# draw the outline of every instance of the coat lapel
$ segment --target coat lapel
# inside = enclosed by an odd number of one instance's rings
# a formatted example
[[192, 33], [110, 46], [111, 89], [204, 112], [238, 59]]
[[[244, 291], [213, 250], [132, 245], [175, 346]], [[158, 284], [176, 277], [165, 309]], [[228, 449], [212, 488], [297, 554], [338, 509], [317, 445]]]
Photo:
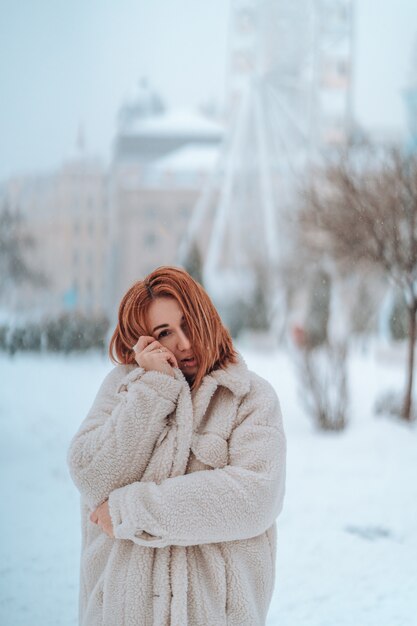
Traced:
[[222, 386], [230, 390], [236, 398], [240, 398], [249, 391], [250, 385], [249, 371], [245, 362], [240, 352], [237, 352], [238, 363], [233, 364], [229, 364], [226, 369], [217, 369], [208, 374], [204, 377], [200, 386], [196, 391], [192, 398], [193, 408], [193, 430], [197, 431], [200, 424], [206, 412], [211, 399], [218, 387]]
[[238, 352], [238, 362], [234, 364], [229, 364], [226, 369], [216, 369], [204, 377], [198, 389], [192, 393], [184, 375], [178, 368], [174, 369], [175, 377], [183, 382], [177, 403], [175, 425], [176, 429], [175, 448], [172, 452], [173, 456], [173, 463], [170, 476], [176, 476], [185, 474], [194, 433], [198, 431], [199, 426], [208, 408], [210, 401], [218, 387], [222, 386], [230, 390], [238, 399], [248, 392], [250, 387], [249, 371], [242, 355]]

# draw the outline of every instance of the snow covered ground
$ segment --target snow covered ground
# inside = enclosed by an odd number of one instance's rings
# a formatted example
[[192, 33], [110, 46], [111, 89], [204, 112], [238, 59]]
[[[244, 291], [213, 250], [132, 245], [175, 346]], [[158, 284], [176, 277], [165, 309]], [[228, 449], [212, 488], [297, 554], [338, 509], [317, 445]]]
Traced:
[[[349, 426], [345, 432], [329, 434], [317, 432], [303, 411], [292, 361], [285, 352], [256, 352], [242, 346], [241, 350], [249, 366], [274, 384], [281, 401], [288, 443], [287, 488], [285, 504], [278, 523], [278, 546], [275, 594], [269, 613], [268, 626], [417, 626], [417, 427], [372, 415], [372, 408], [376, 395], [389, 388], [402, 388], [404, 353], [372, 347], [367, 352], [356, 348], [349, 362], [352, 397]], [[103, 357], [92, 354], [81, 356], [16, 355], [13, 359], [0, 355], [0, 485], [1, 489], [0, 598], [0, 624], [6, 626], [76, 626], [77, 617], [79, 549], [79, 496], [70, 479], [66, 465], [66, 452], [69, 441], [87, 412], [102, 379], [112, 365]]]

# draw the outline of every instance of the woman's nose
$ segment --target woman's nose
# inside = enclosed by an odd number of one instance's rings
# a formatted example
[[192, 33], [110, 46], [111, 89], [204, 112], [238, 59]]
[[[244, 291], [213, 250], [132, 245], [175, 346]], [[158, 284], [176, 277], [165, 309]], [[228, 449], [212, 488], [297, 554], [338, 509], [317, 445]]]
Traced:
[[184, 332], [180, 331], [179, 333], [178, 340], [178, 348], [181, 350], [188, 350], [191, 346], [191, 344], [188, 338]]

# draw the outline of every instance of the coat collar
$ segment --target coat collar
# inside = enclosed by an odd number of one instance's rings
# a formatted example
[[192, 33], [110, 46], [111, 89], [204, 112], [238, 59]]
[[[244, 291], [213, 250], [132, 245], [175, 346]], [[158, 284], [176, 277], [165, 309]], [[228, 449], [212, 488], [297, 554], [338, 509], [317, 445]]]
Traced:
[[[205, 404], [211, 396], [218, 386], [222, 386], [230, 390], [235, 396], [239, 398], [246, 394], [250, 388], [250, 379], [248, 367], [242, 355], [239, 351], [235, 350], [237, 354], [237, 362], [228, 364], [225, 369], [219, 368], [204, 376], [198, 389], [194, 390], [191, 394], [193, 398], [197, 396], [201, 399], [205, 398]], [[174, 370], [176, 378], [188, 384], [184, 375], [180, 369], [176, 368]]]
[[241, 353], [236, 350], [237, 354], [237, 363], [228, 364], [224, 370], [220, 368], [213, 371], [204, 378], [211, 378], [215, 380], [219, 386], [223, 386], [227, 388], [235, 395], [240, 397], [244, 395], [249, 391], [250, 383], [249, 371], [246, 363]]
[[[179, 368], [174, 368], [174, 377], [178, 380], [183, 383], [182, 390], [180, 394], [181, 404], [189, 404], [193, 417], [194, 428], [197, 429], [206, 411], [210, 401], [215, 392], [218, 387], [224, 387], [230, 390], [234, 396], [237, 403], [250, 389], [250, 372], [244, 359], [241, 353], [235, 349], [237, 358], [237, 362], [228, 364], [225, 369], [219, 368], [205, 375], [199, 387], [192, 392], [184, 375]], [[137, 375], [138, 370], [146, 371], [135, 365], [128, 365], [128, 370], [130, 375]]]
[[197, 430], [210, 402], [217, 388], [221, 386], [230, 390], [234, 395], [237, 401], [250, 390], [250, 380], [249, 371], [241, 353], [237, 351], [237, 362], [232, 364], [229, 363], [225, 369], [217, 369], [204, 376], [200, 385], [197, 389], [191, 392], [188, 384], [181, 370], [174, 368], [176, 378], [182, 380], [186, 383], [186, 395], [191, 401], [193, 409], [193, 415], [194, 429]]
[[[194, 397], [202, 388], [213, 391], [219, 386], [227, 387], [234, 395], [240, 397], [246, 394], [250, 388], [250, 379], [248, 367], [241, 353], [235, 349], [237, 356], [237, 363], [229, 363], [225, 369], [219, 368], [205, 375], [202, 380], [199, 388], [195, 390], [192, 394]], [[184, 375], [178, 367], [174, 369], [176, 378], [188, 384]]]
[[[235, 349], [237, 356], [237, 363], [229, 363], [225, 369], [220, 368], [212, 371], [203, 378], [199, 388], [192, 395], [194, 396], [200, 388], [205, 388], [214, 391], [219, 385], [229, 389], [236, 397], [241, 397], [249, 391], [250, 387], [250, 381], [249, 370], [245, 361], [241, 353]], [[186, 383], [188, 388], [188, 383], [182, 371], [178, 368], [174, 368], [174, 375], [176, 379]], [[139, 367], [135, 364], [126, 366], [129, 373], [136, 370]]]

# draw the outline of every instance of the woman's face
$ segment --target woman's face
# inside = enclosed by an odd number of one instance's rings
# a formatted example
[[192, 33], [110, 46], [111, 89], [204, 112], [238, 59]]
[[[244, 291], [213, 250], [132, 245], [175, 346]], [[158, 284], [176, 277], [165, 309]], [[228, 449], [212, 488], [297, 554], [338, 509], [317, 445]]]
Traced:
[[[159, 297], [152, 301], [148, 313], [148, 321], [152, 336], [173, 353], [183, 374], [190, 380], [194, 378], [198, 370], [198, 364], [194, 355], [192, 346], [189, 338], [190, 334], [180, 306], [174, 298], [166, 297]], [[184, 360], [190, 357], [192, 357], [192, 360]]]

